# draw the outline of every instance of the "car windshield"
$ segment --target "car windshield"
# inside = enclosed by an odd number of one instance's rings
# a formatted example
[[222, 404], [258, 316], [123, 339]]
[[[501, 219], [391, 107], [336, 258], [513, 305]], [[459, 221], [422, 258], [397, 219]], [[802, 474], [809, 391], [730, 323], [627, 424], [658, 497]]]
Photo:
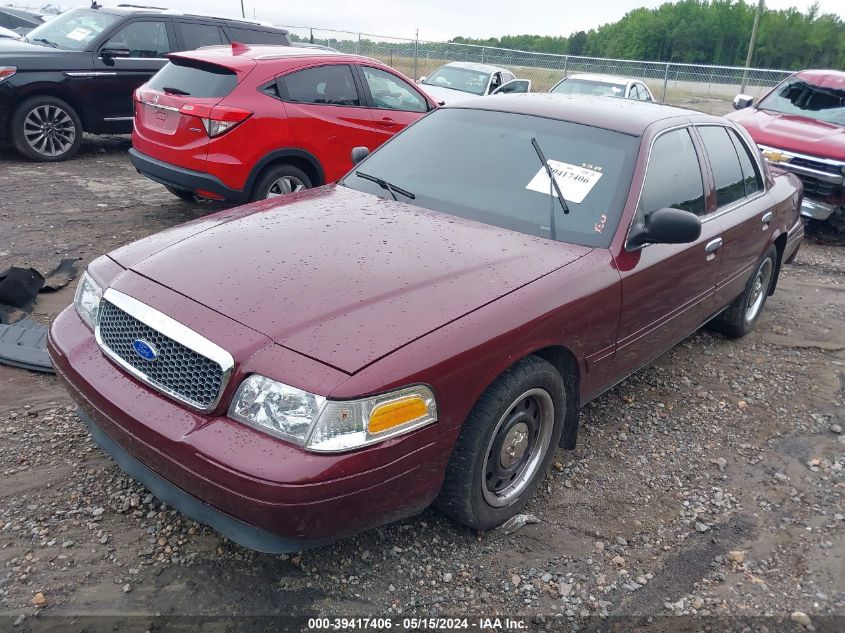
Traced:
[[424, 84], [452, 89], [477, 95], [483, 95], [485, 91], [490, 77], [489, 73], [453, 66], [446, 66], [442, 67], [425, 79]]
[[569, 94], [575, 94], [601, 96], [625, 97], [625, 85], [596, 80], [592, 80], [572, 78], [568, 78], [557, 84], [551, 91], [552, 93]]
[[[544, 238], [551, 238], [551, 212], [555, 213], [557, 240], [586, 246], [607, 247], [616, 229], [632, 178], [639, 138], [600, 128], [522, 114], [455, 108], [447, 108], [433, 112], [380, 148], [343, 179], [342, 185], [390, 199], [392, 192], [372, 180], [356, 175], [356, 171], [413, 194], [413, 199], [398, 192], [398, 201]], [[559, 202], [550, 196], [550, 180], [532, 144], [532, 138], [536, 139], [557, 177], [570, 211], [565, 216]]]
[[57, 48], [80, 51], [84, 49], [107, 28], [118, 20], [119, 16], [101, 12], [96, 10], [76, 9], [57, 16], [29, 32], [26, 37], [31, 43]]
[[792, 115], [797, 115], [822, 121], [841, 125], [845, 124], [845, 90], [841, 89], [823, 87], [812, 84], [803, 79], [796, 79], [786, 82], [761, 101], [757, 108]]

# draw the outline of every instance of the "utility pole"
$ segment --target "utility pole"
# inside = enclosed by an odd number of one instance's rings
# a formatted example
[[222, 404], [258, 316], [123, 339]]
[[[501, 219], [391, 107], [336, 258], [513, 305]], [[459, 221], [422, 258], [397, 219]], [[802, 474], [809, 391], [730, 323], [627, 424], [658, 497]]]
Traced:
[[244, 0], [241, 0], [242, 17], [245, 18], [245, 13]]
[[748, 72], [748, 68], [751, 66], [756, 39], [764, 0], [759, 0], [757, 6], [748, 50], [742, 82], [740, 89], [740, 93], [744, 93], [746, 86]]

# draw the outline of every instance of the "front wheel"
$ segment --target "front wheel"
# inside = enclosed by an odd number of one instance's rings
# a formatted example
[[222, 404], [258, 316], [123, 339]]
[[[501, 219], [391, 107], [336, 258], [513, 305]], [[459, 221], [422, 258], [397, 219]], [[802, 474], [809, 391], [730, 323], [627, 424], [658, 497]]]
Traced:
[[11, 121], [11, 134], [14, 146], [23, 155], [32, 160], [46, 162], [56, 162], [66, 160], [74, 156], [79, 150], [83, 132], [80, 118], [74, 109], [63, 100], [49, 96], [36, 96], [26, 100], [16, 109]]
[[758, 263], [754, 273], [747, 283], [744, 292], [731, 303], [713, 322], [715, 329], [732, 338], [738, 338], [746, 335], [752, 330], [759, 318], [771, 289], [777, 266], [777, 249], [772, 244]]
[[563, 429], [566, 405], [566, 393], [563, 378], [551, 364], [538, 357], [530, 356], [520, 361], [506, 371], [487, 389], [473, 408], [465, 423], [448, 465], [444, 485], [435, 504], [443, 513], [472, 528], [486, 530], [499, 526], [520, 511], [527, 503], [546, 474]]

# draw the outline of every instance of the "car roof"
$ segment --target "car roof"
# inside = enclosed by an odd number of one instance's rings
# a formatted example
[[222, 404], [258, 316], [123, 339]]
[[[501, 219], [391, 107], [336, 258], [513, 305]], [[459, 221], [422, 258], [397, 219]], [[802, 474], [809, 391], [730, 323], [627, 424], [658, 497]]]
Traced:
[[564, 80], [571, 79], [580, 79], [600, 82], [604, 83], [625, 84], [632, 81], [640, 81], [640, 80], [618, 76], [602, 74], [584, 73], [577, 73], [565, 77]]
[[221, 21], [235, 24], [239, 23], [248, 26], [259, 27], [263, 29], [272, 29], [277, 32], [289, 33], [288, 31], [265, 21], [252, 20], [247, 18], [190, 12], [161, 7], [129, 4], [119, 4], [110, 6], [100, 6], [96, 9], [79, 7], [80, 10], [95, 11], [116, 15], [146, 15], [155, 14]]
[[235, 43], [231, 45], [220, 45], [203, 47], [198, 50], [172, 53], [169, 57], [197, 60], [212, 63], [236, 70], [243, 70], [254, 67], [258, 63], [301, 58], [344, 61], [354, 60], [361, 61], [365, 60], [382, 66], [382, 63], [367, 57], [342, 53], [334, 51], [310, 48], [301, 48], [294, 46], [272, 45], [251, 45]]
[[812, 84], [825, 88], [840, 90], [845, 90], [845, 71], [831, 70], [804, 70], [797, 73], [795, 76]]
[[492, 95], [446, 105], [442, 109], [469, 109], [495, 111], [536, 116], [583, 124], [637, 136], [641, 136], [650, 125], [662, 121], [682, 118], [686, 121], [728, 123], [726, 119], [682, 108], [654, 103], [598, 96], [568, 95], [553, 93], [526, 93], [524, 94]]
[[443, 66], [462, 68], [485, 73], [490, 73], [504, 71], [509, 72], [507, 69], [487, 64], [467, 62], [449, 62]]

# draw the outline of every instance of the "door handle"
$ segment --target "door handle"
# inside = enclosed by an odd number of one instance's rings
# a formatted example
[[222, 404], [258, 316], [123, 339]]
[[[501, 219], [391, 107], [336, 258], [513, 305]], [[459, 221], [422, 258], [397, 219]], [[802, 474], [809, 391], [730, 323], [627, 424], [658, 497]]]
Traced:
[[720, 237], [712, 240], [706, 244], [705, 249], [706, 253], [713, 253], [719, 249], [723, 244], [723, 239]]
[[380, 125], [386, 127], [393, 127], [397, 125], [397, 124], [393, 119], [386, 117], [376, 122]]
[[768, 224], [771, 221], [773, 217], [773, 213], [771, 211], [767, 211], [761, 218], [761, 222], [764, 224]]

